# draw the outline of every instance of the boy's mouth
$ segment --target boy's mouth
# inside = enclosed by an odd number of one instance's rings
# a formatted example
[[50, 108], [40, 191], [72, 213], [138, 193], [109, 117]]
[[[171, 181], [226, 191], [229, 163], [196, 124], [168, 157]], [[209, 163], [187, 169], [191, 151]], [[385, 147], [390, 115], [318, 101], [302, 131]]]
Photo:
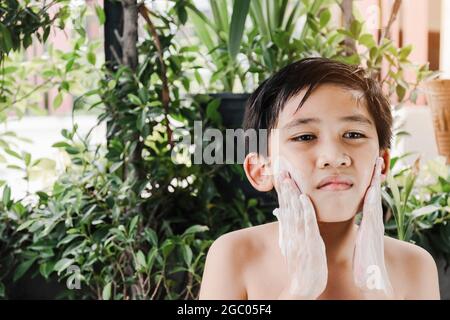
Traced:
[[350, 189], [354, 185], [342, 183], [331, 183], [319, 188], [319, 190], [328, 191], [342, 191]]
[[342, 176], [338, 176], [334, 175], [333, 176], [329, 176], [322, 179], [318, 185], [317, 189], [327, 191], [342, 191], [350, 189], [353, 185], [353, 182], [348, 178]]

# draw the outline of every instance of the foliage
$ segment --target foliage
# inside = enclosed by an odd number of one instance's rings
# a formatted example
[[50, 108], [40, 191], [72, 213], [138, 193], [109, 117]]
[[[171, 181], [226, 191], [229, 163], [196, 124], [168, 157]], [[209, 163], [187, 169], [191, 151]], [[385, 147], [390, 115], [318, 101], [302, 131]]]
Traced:
[[[428, 249], [436, 255], [442, 255], [450, 262], [449, 224], [450, 216], [450, 173], [449, 168], [445, 163], [445, 157], [441, 156], [428, 162], [421, 166], [419, 157], [411, 166], [403, 167], [399, 170], [394, 170], [388, 175], [385, 188], [382, 195], [389, 209], [388, 220], [386, 226], [387, 233], [401, 240], [415, 242]], [[400, 157], [392, 157], [391, 162], [391, 170], [395, 165]]]
[[[70, 155], [71, 163], [49, 192], [39, 192], [31, 199], [12, 200], [6, 186], [0, 208], [3, 229], [0, 238], [1, 275], [4, 283], [35, 275], [54, 281], [81, 282], [82, 290], [64, 290], [63, 297], [107, 299], [193, 299], [197, 297], [206, 250], [214, 239], [225, 232], [265, 222], [269, 216], [257, 208], [255, 199], [246, 199], [240, 190], [233, 190], [225, 195], [217, 189], [238, 172], [237, 166], [213, 165], [197, 165], [188, 160], [177, 164], [172, 158], [174, 144], [182, 131], [193, 133], [194, 120], [202, 120], [204, 128], [218, 123], [214, 114], [203, 109], [204, 103], [211, 105], [208, 97], [200, 96], [193, 100], [182, 95], [179, 88], [189, 91], [190, 79], [183, 71], [191, 67], [194, 53], [174, 43], [174, 35], [181, 24], [180, 8], [175, 6], [165, 14], [147, 11], [146, 22], [147, 35], [138, 46], [140, 54], [138, 68], [134, 73], [124, 65], [114, 72], [102, 69], [107, 76], [100, 80], [98, 88], [86, 93], [75, 102], [75, 108], [86, 99], [96, 99], [91, 108], [100, 112], [99, 123], [108, 123], [108, 145], [92, 145], [87, 137], [79, 136], [76, 127], [62, 132], [64, 140], [53, 145]], [[129, 157], [139, 144], [142, 149], [144, 179], [131, 172], [136, 169]], [[167, 94], [169, 98], [168, 104], [161, 98]], [[74, 272], [73, 266], [79, 268], [79, 272]]]
[[[22, 1], [18, 0], [0, 0], [0, 27], [1, 31], [0, 46], [0, 61], [13, 50], [16, 51], [21, 48], [25, 49], [31, 45], [32, 41], [32, 37], [34, 34], [39, 42], [46, 42], [52, 26], [57, 21], [62, 29], [68, 16], [68, 0], [54, 0], [47, 3], [46, 1], [38, 2], [27, 0]], [[58, 10], [51, 18], [49, 9], [58, 4], [60, 5]]]
[[[72, 40], [67, 39], [67, 43], [72, 47], [66, 51], [55, 48], [50, 44], [46, 45], [42, 56], [38, 55], [28, 58], [25, 49], [28, 45], [28, 41], [21, 46], [17, 42], [14, 47], [15, 51], [3, 57], [0, 69], [0, 124], [7, 125], [7, 121], [13, 118], [20, 119], [26, 114], [42, 115], [48, 112], [41, 107], [45, 97], [51, 98], [48, 104], [56, 110], [67, 96], [78, 96], [85, 92], [88, 88], [92, 88], [102, 75], [98, 67], [101, 61], [97, 61], [96, 56], [100, 43], [96, 41], [91, 41], [82, 27], [89, 13], [86, 6], [74, 7], [69, 10], [68, 1], [54, 1], [45, 5], [37, 11], [39, 5], [33, 1], [26, 5], [23, 1], [17, 9], [11, 5], [5, 13], [5, 22], [14, 23], [11, 19], [15, 15], [19, 20], [24, 15], [30, 19], [27, 15], [32, 14], [41, 17], [43, 25], [33, 33], [30, 33], [32, 29], [26, 29], [26, 36], [33, 37], [44, 42], [48, 37], [40, 36], [39, 32], [45, 27], [45, 35], [56, 24], [63, 28], [68, 19], [73, 27]], [[17, 169], [17, 159], [22, 160], [15, 155], [27, 154], [24, 145], [31, 142], [6, 129], [0, 131], [0, 163], [7, 163], [9, 168]], [[59, 9], [51, 19], [48, 12], [53, 5]], [[53, 98], [49, 94], [50, 89], [58, 89]], [[85, 101], [86, 105], [90, 101]]]
[[[338, 5], [342, 1], [330, 0], [306, 0], [291, 2], [284, 0], [263, 0], [251, 1], [249, 10], [241, 10], [252, 18], [246, 23], [247, 15], [242, 14], [232, 22], [222, 18], [230, 16], [230, 6], [228, 1], [210, 1], [213, 17], [212, 22], [202, 13], [189, 6], [194, 28], [201, 44], [207, 47], [210, 54], [205, 57], [207, 69], [212, 73], [208, 89], [214, 91], [221, 87], [216, 84], [221, 82], [224, 91], [234, 91], [238, 87], [232, 86], [234, 79], [239, 78], [243, 89], [251, 92], [267, 77], [288, 64], [303, 58], [313, 56], [321, 56], [363, 66], [384, 85], [387, 94], [401, 102], [408, 100], [416, 101], [418, 93], [418, 84], [431, 75], [427, 65], [414, 65], [409, 59], [412, 46], [397, 47], [392, 40], [384, 37], [378, 40], [365, 26], [364, 17], [356, 17], [356, 11], [349, 28], [343, 28], [334, 24], [332, 20], [331, 5]], [[235, 31], [240, 28], [239, 34], [243, 34], [240, 52], [237, 59], [232, 58], [227, 53], [231, 44], [230, 30]], [[415, 75], [415, 79], [407, 82], [405, 74], [409, 69]], [[354, 44], [354, 48], [349, 46], [348, 39]]]

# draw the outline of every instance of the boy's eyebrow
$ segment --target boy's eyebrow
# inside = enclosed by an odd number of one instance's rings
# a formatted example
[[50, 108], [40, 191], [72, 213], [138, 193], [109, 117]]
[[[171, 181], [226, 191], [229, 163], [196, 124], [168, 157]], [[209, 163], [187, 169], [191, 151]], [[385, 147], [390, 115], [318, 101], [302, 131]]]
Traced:
[[[308, 124], [309, 123], [319, 123], [322, 121], [318, 118], [299, 118], [291, 121], [286, 125], [282, 128], [287, 129], [299, 126]], [[360, 123], [366, 125], [372, 125], [372, 123], [369, 119], [362, 115], [358, 114], [359, 115], [355, 115], [345, 116], [338, 119], [342, 122], [353, 122]]]

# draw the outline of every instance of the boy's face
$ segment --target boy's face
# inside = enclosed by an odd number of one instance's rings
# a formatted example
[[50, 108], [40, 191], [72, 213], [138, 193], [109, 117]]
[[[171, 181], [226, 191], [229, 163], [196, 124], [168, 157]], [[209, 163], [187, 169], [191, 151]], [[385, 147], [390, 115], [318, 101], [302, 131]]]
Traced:
[[[280, 113], [276, 127], [275, 134], [270, 133], [269, 154], [273, 170], [274, 157], [280, 156], [286, 159], [296, 172], [300, 189], [310, 197], [315, 207], [318, 220], [322, 222], [334, 222], [345, 221], [352, 218], [361, 208], [365, 194], [369, 186], [377, 156], [383, 156], [384, 152], [380, 152], [378, 138], [374, 120], [368, 112], [363, 98], [358, 99], [361, 93], [330, 84], [325, 84], [316, 88], [301, 108], [296, 111], [301, 100], [306, 91], [302, 91], [296, 96], [290, 99]], [[321, 181], [331, 176], [345, 179], [352, 184], [348, 185], [338, 183], [319, 188]], [[277, 189], [275, 178], [272, 174], [273, 183]]]

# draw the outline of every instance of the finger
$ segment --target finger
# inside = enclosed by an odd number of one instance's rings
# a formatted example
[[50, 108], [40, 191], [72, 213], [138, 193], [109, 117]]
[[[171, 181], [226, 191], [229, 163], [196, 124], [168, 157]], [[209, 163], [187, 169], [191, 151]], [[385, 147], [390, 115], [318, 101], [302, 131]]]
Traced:
[[383, 158], [379, 157], [378, 157], [376, 161], [375, 166], [373, 173], [371, 182], [370, 186], [378, 186], [381, 182], [381, 174], [383, 162]]
[[291, 198], [296, 198], [300, 195], [300, 191], [297, 186], [295, 182], [290, 176], [288, 172], [285, 171], [280, 174], [278, 181], [279, 189], [278, 194], [281, 199], [282, 202], [287, 206], [289, 202], [288, 200], [293, 199]]
[[278, 198], [279, 206], [281, 209], [285, 209], [289, 207], [287, 199], [289, 198], [288, 193], [287, 187], [284, 181], [285, 177], [286, 179], [287, 173], [285, 172], [280, 172], [280, 173], [277, 177], [277, 182], [278, 186], [277, 193]]
[[289, 172], [286, 172], [286, 175], [283, 181], [284, 182], [286, 187], [288, 190], [293, 196], [298, 195], [298, 196], [300, 195], [300, 191], [296, 183], [292, 178], [292, 177]]
[[308, 238], [314, 235], [314, 233], [319, 232], [317, 222], [316, 213], [313, 205], [310, 199], [307, 195], [303, 194], [300, 196], [300, 200], [302, 205], [305, 224], [305, 230], [307, 233], [305, 236]]

